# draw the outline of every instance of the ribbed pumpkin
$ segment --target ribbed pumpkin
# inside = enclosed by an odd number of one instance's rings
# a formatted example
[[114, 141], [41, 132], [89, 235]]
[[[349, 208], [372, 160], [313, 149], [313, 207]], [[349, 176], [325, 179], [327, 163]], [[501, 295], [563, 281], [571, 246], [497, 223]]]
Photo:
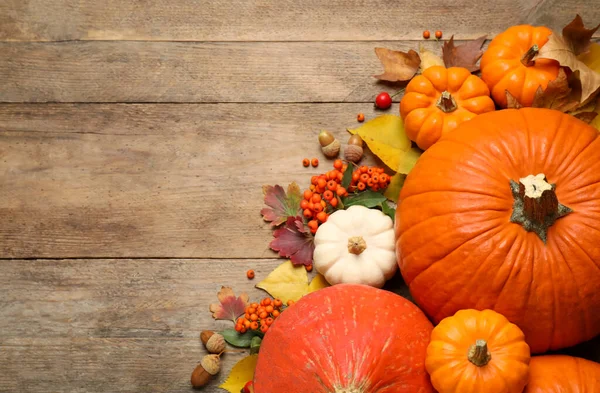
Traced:
[[448, 134], [422, 155], [404, 183], [396, 216], [396, 246], [401, 272], [416, 302], [437, 322], [461, 309], [492, 309], [505, 316], [523, 330], [533, 353], [570, 346], [589, 339], [600, 333], [600, 184], [600, 140], [598, 131], [572, 116], [548, 109], [524, 108], [519, 110], [506, 110], [480, 115]]
[[549, 59], [534, 59], [542, 46], [547, 42], [552, 30], [545, 27], [536, 27], [528, 25], [511, 26], [491, 41], [480, 62], [481, 78], [487, 83], [494, 101], [505, 109], [507, 105], [506, 94], [507, 89], [523, 106], [531, 106], [536, 92], [540, 87], [545, 90], [549, 82], [557, 78], [559, 70], [559, 62]]
[[484, 82], [465, 68], [459, 67], [446, 68], [441, 66], [433, 66], [428, 68], [420, 75], [416, 76], [410, 81], [405, 90], [405, 94], [400, 103], [400, 112], [403, 119], [407, 136], [418, 145], [421, 149], [425, 150], [438, 141], [442, 135], [455, 129], [462, 123], [473, 118], [479, 114], [496, 110], [488, 88]]
[[530, 364], [530, 375], [529, 382], [523, 393], [596, 393], [600, 392], [600, 364], [580, 358], [563, 355], [547, 355], [532, 358]]
[[254, 384], [256, 393], [315, 393], [319, 392], [336, 393], [430, 393], [434, 391], [425, 369], [426, 350], [433, 326], [421, 311], [413, 303], [393, 293], [360, 284], [339, 284], [309, 294], [284, 311], [266, 333], [262, 342], [254, 377]]
[[528, 380], [529, 372], [530, 350], [525, 341], [523, 332], [515, 325], [511, 323], [502, 315], [491, 310], [480, 311], [470, 309], [459, 311], [453, 316], [444, 319], [433, 330], [431, 340], [427, 350], [426, 367], [434, 387], [439, 393], [521, 393]]

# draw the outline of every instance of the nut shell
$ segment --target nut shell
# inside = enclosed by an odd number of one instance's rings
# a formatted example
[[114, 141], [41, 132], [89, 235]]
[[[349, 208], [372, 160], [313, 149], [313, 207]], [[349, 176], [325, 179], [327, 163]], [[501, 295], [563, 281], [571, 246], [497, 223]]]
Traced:
[[345, 148], [344, 155], [346, 160], [349, 161], [356, 163], [356, 162], [360, 161], [363, 155], [363, 149], [361, 146], [350, 144]]
[[226, 347], [225, 339], [224, 338], [221, 334], [217, 333], [215, 333], [210, 337], [205, 345], [208, 352], [214, 354], [218, 354], [224, 351]]
[[339, 140], [335, 139], [334, 141], [327, 145], [322, 147], [322, 150], [325, 156], [329, 158], [333, 158], [338, 156], [341, 146], [341, 142], [340, 144]]
[[212, 379], [212, 375], [203, 368], [200, 363], [193, 371], [191, 375], [191, 383], [194, 388], [200, 388], [204, 386]]
[[332, 143], [335, 139], [335, 138], [332, 134], [325, 130], [324, 130], [319, 133], [318, 138], [319, 142], [322, 147], [326, 146]]
[[215, 333], [216, 332], [206, 330], [204, 331], [202, 331], [200, 335], [201, 342], [206, 346], [208, 341]]
[[212, 375], [216, 375], [220, 370], [220, 359], [218, 355], [207, 355], [202, 358], [200, 364], [205, 371]]

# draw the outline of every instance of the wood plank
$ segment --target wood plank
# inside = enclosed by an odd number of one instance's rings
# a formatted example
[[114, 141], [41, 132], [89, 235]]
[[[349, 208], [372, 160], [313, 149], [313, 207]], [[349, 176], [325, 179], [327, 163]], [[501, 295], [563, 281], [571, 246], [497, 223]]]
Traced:
[[[0, 43], [0, 102], [372, 102], [380, 90], [395, 91], [399, 88], [379, 83], [371, 76], [379, 73], [382, 68], [374, 52], [375, 46], [383, 46], [401, 50], [418, 49], [417, 42], [243, 43], [119, 42], [65, 42], [61, 43]], [[426, 47], [440, 51], [440, 43], [428, 42]]]
[[423, 0], [414, 2], [377, 0], [367, 2], [358, 0], [335, 0], [331, 1], [307, 0], [300, 2], [292, 0], [219, 1], [203, 0], [180, 0], [175, 3], [162, 0], [152, 0], [141, 3], [134, 1], [108, 0], [100, 2], [89, 0], [35, 0], [21, 1], [14, 0], [0, 2], [0, 40], [11, 41], [102, 40], [251, 41], [410, 40], [421, 39], [421, 31], [441, 29], [449, 36], [454, 34], [463, 39], [476, 38], [485, 34], [495, 35], [512, 25], [524, 23], [547, 24], [558, 29], [580, 12], [589, 23], [600, 20], [600, 12], [592, 0], [552, 0], [541, 1], [503, 0], [483, 2], [471, 0], [455, 0], [450, 3], [433, 0]]
[[[252, 287], [283, 260], [100, 260], [0, 260], [0, 286], [4, 291], [0, 301], [0, 391], [41, 392], [180, 392], [189, 391], [189, 374], [205, 352], [197, 336], [202, 329], [220, 330], [231, 326], [223, 321], [213, 321], [207, 306], [216, 300], [216, 293], [222, 285], [231, 285], [236, 293], [247, 292], [254, 301], [265, 294]], [[246, 354], [229, 353], [224, 356], [222, 373], [203, 391], [212, 393], [221, 392], [217, 387], [226, 377], [232, 366]], [[562, 352], [581, 356], [600, 362], [600, 338]], [[385, 288], [404, 296], [408, 293], [398, 274]], [[258, 273], [254, 281], [246, 280], [245, 271], [251, 267]]]
[[[364, 112], [368, 119], [378, 114], [371, 104], [297, 104], [275, 105], [241, 104], [198, 105], [176, 104], [146, 105], [111, 104], [11, 104], [0, 107], [0, 258], [129, 257], [262, 258], [272, 258], [275, 254], [267, 248], [273, 235], [259, 213], [263, 206], [262, 189], [263, 184], [287, 184], [294, 181], [307, 188], [312, 175], [331, 169], [331, 165], [320, 152], [316, 134], [322, 129], [330, 129], [344, 144], [347, 139], [346, 127], [357, 127], [356, 113]], [[301, 164], [302, 157], [319, 157], [322, 163], [319, 168], [304, 168]], [[399, 113], [397, 104], [388, 113]]]

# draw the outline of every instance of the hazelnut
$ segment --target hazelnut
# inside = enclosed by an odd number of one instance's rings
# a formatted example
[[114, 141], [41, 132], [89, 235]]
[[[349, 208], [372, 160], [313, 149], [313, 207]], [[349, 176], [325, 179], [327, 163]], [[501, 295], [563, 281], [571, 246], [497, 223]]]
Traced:
[[361, 137], [357, 133], [349, 138], [347, 147], [345, 149], [344, 155], [346, 160], [356, 163], [362, 158], [363, 154], [363, 147], [362, 149], [363, 142]]
[[337, 157], [340, 150], [341, 144], [332, 134], [324, 130], [319, 133], [318, 139], [321, 146], [322, 151], [326, 157], [331, 158]]

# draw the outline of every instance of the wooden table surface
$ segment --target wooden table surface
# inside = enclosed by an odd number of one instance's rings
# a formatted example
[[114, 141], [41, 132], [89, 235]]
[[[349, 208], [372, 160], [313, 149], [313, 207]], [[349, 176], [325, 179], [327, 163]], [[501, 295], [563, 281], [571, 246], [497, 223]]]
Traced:
[[[321, 0], [3, 0], [0, 9], [0, 392], [189, 392], [189, 374], [204, 353], [198, 338], [200, 330], [227, 326], [212, 320], [208, 309], [222, 283], [255, 297], [262, 294], [252, 286], [283, 261], [267, 248], [272, 233], [260, 217], [263, 184], [298, 182], [305, 187], [316, 170], [301, 168], [301, 158], [321, 155], [315, 137], [322, 128], [343, 135], [346, 127], [356, 125], [356, 112], [376, 116], [371, 103], [377, 91], [397, 91], [396, 86], [377, 84], [372, 75], [382, 70], [373, 50], [376, 45], [399, 49], [425, 47], [438, 50], [440, 43], [420, 40], [423, 29], [443, 30], [445, 36], [467, 41], [485, 34], [491, 37], [513, 24], [528, 23], [560, 28], [580, 12], [587, 24], [600, 21], [600, 8], [594, 0], [399, 1]], [[204, 391], [215, 392], [233, 364], [245, 355], [226, 354], [223, 373]], [[569, 351], [600, 361], [598, 340]], [[394, 279], [389, 289], [406, 294], [400, 278]], [[249, 282], [244, 275], [249, 267], [257, 271], [257, 279]]]

